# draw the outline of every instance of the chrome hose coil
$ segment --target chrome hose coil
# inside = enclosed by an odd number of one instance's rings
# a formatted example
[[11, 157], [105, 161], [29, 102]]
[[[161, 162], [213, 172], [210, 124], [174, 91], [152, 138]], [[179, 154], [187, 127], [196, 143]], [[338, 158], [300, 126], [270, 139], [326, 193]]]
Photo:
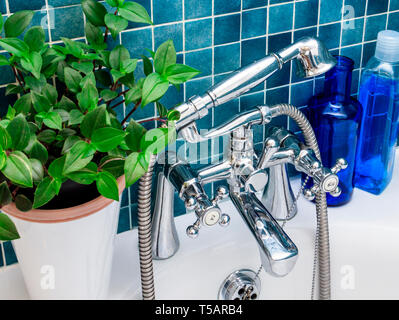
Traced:
[[[315, 281], [316, 267], [318, 264], [319, 278], [319, 299], [324, 300], [330, 300], [331, 295], [330, 255], [328, 219], [326, 195], [323, 191], [319, 191], [316, 195], [316, 206], [317, 222], [315, 246], [315, 255], [312, 288], [312, 300], [314, 294], [313, 290]], [[303, 113], [293, 105], [287, 104], [279, 104], [271, 107], [273, 117], [284, 115], [291, 117], [297, 124], [303, 133], [306, 145], [314, 151], [317, 158], [321, 163], [321, 156], [316, 137], [311, 125]]]
[[140, 267], [141, 276], [142, 294], [143, 300], [155, 300], [155, 293], [153, 271], [152, 246], [151, 235], [151, 195], [153, 171], [157, 156], [151, 155], [149, 166], [147, 172], [143, 175], [139, 181], [138, 198], [138, 231], [139, 245]]

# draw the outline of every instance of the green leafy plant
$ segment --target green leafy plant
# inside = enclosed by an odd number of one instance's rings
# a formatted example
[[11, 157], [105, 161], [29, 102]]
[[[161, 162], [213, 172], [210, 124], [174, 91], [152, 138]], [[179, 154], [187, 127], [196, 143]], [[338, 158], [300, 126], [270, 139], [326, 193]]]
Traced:
[[[145, 8], [137, 3], [123, 0], [106, 0], [107, 4], [113, 8], [111, 13], [97, 0], [82, 0], [82, 8], [86, 17], [85, 33], [87, 41], [83, 42], [62, 38], [63, 44], [50, 46], [46, 43], [43, 27], [35, 26], [26, 31], [33, 17], [33, 11], [23, 11], [13, 14], [4, 23], [0, 15], [0, 28], [4, 30], [5, 38], [0, 39], [0, 45], [10, 56], [0, 55], [0, 65], [10, 67], [15, 75], [16, 82], [7, 86], [6, 95], [19, 95], [14, 105], [8, 107], [7, 114], [0, 121], [0, 208], [14, 201], [19, 210], [26, 211], [43, 206], [59, 194], [62, 184], [69, 180], [85, 185], [96, 184], [99, 193], [110, 199], [119, 200], [117, 179], [124, 174], [128, 188], [147, 171], [149, 155], [158, 153], [175, 138], [174, 122], [180, 117], [177, 112], [166, 108], [159, 101], [172, 84], [177, 87], [197, 75], [199, 71], [186, 65], [176, 64], [176, 52], [171, 40], [166, 41], [154, 52], [148, 50], [150, 57], [142, 56], [145, 77], [136, 79], [135, 73], [139, 60], [131, 58], [129, 51], [122, 44], [108, 50], [107, 39], [110, 35], [114, 38], [127, 27], [128, 21], [153, 24]], [[147, 131], [141, 123], [133, 120], [134, 112], [146, 106], [155, 102], [159, 113], [156, 118], [144, 120], [160, 123], [160, 127]], [[0, 239], [9, 240], [19, 235], [4, 215], [0, 215]], [[124, 103], [126, 107], [126, 118], [120, 122], [114, 109]]]

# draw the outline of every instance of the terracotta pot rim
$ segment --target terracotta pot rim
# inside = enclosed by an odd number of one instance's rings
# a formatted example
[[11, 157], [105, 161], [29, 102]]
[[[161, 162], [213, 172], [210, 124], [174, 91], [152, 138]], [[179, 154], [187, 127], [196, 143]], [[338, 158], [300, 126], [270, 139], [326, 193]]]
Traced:
[[[60, 209], [53, 209], [49, 210], [35, 209], [27, 212], [23, 212], [17, 209], [14, 203], [4, 206], [1, 210], [10, 215], [16, 218], [27, 221], [41, 223], [61, 223], [76, 220], [93, 214], [101, 210], [111, 204], [114, 200], [99, 196], [99, 197], [80, 205], [68, 208]], [[125, 176], [122, 176], [117, 179], [119, 192], [120, 197], [125, 187]]]

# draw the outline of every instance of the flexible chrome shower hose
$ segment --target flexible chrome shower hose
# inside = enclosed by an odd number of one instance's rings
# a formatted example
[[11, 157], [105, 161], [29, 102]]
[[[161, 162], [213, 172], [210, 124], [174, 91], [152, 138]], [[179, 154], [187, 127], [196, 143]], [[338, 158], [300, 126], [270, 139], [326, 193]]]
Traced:
[[138, 197], [138, 231], [139, 245], [140, 265], [142, 292], [143, 300], [154, 300], [155, 298], [154, 280], [153, 273], [152, 245], [151, 236], [151, 195], [153, 171], [156, 160], [156, 156], [152, 155], [147, 172], [143, 175], [139, 182]]
[[[319, 191], [316, 195], [316, 206], [317, 222], [315, 246], [315, 256], [312, 289], [312, 299], [313, 297], [313, 293], [316, 269], [316, 265], [318, 264], [319, 278], [319, 299], [323, 300], [327, 300], [331, 298], [330, 262], [329, 234], [327, 206], [326, 196], [325, 192]], [[279, 104], [272, 107], [273, 117], [284, 115], [291, 117], [297, 124], [303, 133], [306, 145], [314, 151], [317, 158], [321, 163], [321, 156], [316, 137], [312, 127], [303, 113], [292, 105], [286, 104]]]

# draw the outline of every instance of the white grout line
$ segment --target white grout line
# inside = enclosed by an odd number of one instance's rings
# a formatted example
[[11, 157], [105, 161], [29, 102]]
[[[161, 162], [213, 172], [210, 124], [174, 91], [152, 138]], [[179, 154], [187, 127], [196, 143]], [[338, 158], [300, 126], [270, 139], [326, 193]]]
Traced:
[[5, 251], [3, 243], [3, 241], [0, 242], [1, 253], [3, 257], [3, 268], [7, 266], [6, 259]]

